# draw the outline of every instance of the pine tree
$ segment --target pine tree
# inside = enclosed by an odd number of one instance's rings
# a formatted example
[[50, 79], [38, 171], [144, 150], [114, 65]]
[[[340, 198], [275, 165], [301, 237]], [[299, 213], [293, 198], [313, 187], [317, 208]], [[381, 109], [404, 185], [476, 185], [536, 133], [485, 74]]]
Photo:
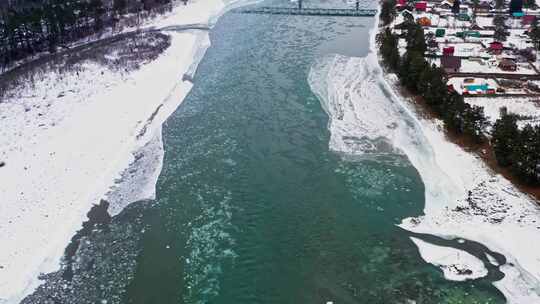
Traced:
[[393, 34], [389, 28], [386, 28], [384, 32], [378, 35], [377, 39], [381, 50], [381, 54], [385, 63], [387, 67], [394, 71], [399, 67], [400, 57], [398, 47], [398, 37], [394, 34]]
[[472, 0], [473, 4], [473, 8], [472, 21], [475, 25], [476, 23], [477, 11], [479, 3], [479, 0]]
[[457, 14], [459, 14], [460, 10], [460, 0], [455, 0], [452, 6], [452, 13]]
[[501, 42], [506, 41], [508, 33], [505, 28], [500, 26], [496, 26], [495, 29], [494, 34], [493, 36], [495, 40]]
[[501, 15], [496, 15], [493, 19], [493, 21], [492, 22], [495, 27], [503, 27], [507, 26], [505, 24], [507, 18], [505, 16]]
[[522, 12], [523, 2], [523, 0], [511, 0], [509, 8], [510, 14], [517, 12]]
[[407, 51], [404, 57], [402, 67], [399, 72], [400, 72], [400, 78], [403, 84], [409, 89], [414, 92], [418, 92], [418, 86], [421, 75], [423, 74], [428, 65], [424, 58], [420, 53], [412, 51]]
[[419, 25], [415, 23], [408, 25], [406, 38], [407, 44], [407, 51], [409, 52], [411, 51], [420, 53], [423, 56], [427, 49], [423, 28]]
[[482, 139], [483, 131], [487, 125], [487, 120], [484, 114], [483, 107], [477, 106], [473, 106], [471, 107], [467, 107], [464, 113], [463, 118], [464, 127], [463, 125], [463, 133], [467, 135], [471, 138], [477, 143], [481, 143]]
[[102, 19], [105, 12], [105, 9], [104, 9], [102, 0], [90, 0], [89, 7], [89, 9], [94, 19], [94, 30], [96, 31], [100, 31], [103, 27], [103, 19]]
[[494, 123], [492, 133], [492, 140], [491, 140], [496, 159], [499, 164], [504, 167], [512, 164], [512, 155], [514, 150], [518, 144], [519, 132], [517, 125], [517, 117], [512, 114], [508, 114], [506, 108], [501, 108], [501, 117]]
[[382, 3], [381, 9], [380, 18], [383, 22], [383, 25], [387, 25], [390, 24], [395, 17], [396, 13], [396, 9], [395, 8], [396, 4], [396, 0], [383, 0]]
[[533, 155], [534, 149], [534, 142], [535, 132], [532, 126], [527, 125], [519, 132], [519, 136], [515, 138], [515, 144], [512, 151], [511, 156], [512, 161], [511, 166], [513, 173], [520, 177], [524, 181], [531, 182], [531, 178], [534, 174], [534, 169], [531, 163], [535, 160]]
[[118, 14], [123, 14], [125, 11], [127, 7], [127, 0], [114, 0], [113, 3], [113, 10]]
[[533, 23], [532, 22], [530, 30], [529, 35], [534, 44], [537, 49], [539, 49], [540, 45], [540, 29], [538, 25], [538, 18], [534, 18]]
[[536, 1], [534, 0], [523, 0], [523, 6], [526, 8], [537, 8]]

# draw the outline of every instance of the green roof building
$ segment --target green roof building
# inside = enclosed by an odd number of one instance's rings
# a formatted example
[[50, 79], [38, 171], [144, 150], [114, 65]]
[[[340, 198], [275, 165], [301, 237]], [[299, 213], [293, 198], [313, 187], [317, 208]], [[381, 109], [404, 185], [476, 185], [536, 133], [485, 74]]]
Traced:
[[445, 35], [445, 29], [437, 29], [435, 32], [435, 36], [438, 37], [444, 37]]
[[463, 21], [469, 21], [471, 20], [470, 16], [466, 13], [459, 13], [457, 17], [458, 20]]

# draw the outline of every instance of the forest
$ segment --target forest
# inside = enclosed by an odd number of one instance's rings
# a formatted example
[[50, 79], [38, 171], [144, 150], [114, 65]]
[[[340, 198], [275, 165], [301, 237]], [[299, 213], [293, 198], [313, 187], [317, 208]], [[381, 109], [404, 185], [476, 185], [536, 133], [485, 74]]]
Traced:
[[71, 43], [94, 35], [98, 37], [107, 31], [113, 30], [123, 24], [133, 25], [139, 22], [152, 11], [170, 10], [172, 6], [172, 0], [1, 0], [0, 5], [0, 72], [15, 62], [40, 53], [53, 53], [62, 48], [68, 48]]

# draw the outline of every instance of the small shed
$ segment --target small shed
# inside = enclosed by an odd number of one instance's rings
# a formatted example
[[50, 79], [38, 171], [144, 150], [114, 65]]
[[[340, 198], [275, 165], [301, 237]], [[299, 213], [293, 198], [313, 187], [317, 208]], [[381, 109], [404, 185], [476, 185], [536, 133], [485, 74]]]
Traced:
[[415, 5], [415, 10], [418, 11], [426, 11], [427, 9], [427, 2], [416, 2]]
[[504, 48], [502, 43], [497, 41], [494, 41], [489, 44], [489, 49], [491, 53], [496, 54], [501, 54], [503, 49]]
[[508, 59], [504, 58], [506, 59], [502, 59], [499, 64], [499, 68], [505, 71], [515, 71], [517, 70], [517, 66], [515, 62], [515, 61]]
[[472, 37], [479, 38], [481, 37], [481, 33], [478, 31], [465, 31], [461, 32], [457, 32], [456, 35], [456, 36], [461, 38]]
[[406, 1], [407, 0], [398, 0], [396, 4], [396, 8], [399, 10], [405, 9], [407, 4]]
[[441, 58], [441, 67], [448, 73], [454, 73], [459, 71], [461, 67], [461, 58], [454, 56], [444, 56], [442, 57]]
[[471, 30], [483, 30], [483, 28], [476, 23], [473, 23], [470, 27]]
[[444, 47], [443, 50], [443, 56], [450, 56], [454, 55], [455, 49], [455, 47], [454, 46], [450, 46], [448, 47]]
[[452, 8], [453, 5], [448, 1], [442, 1], [440, 5], [439, 4], [439, 8], [444, 9], [448, 9], [448, 10]]
[[470, 16], [466, 13], [459, 13], [457, 17], [458, 20], [461, 21], [469, 21], [471, 20]]
[[483, 13], [487, 13], [491, 11], [492, 7], [490, 3], [486, 1], [483, 1], [479, 3], [476, 8], [477, 12]]
[[526, 48], [518, 51], [518, 54], [522, 57], [527, 61], [536, 61], [536, 56], [535, 52], [533, 48]]
[[417, 19], [417, 23], [422, 26], [431, 26], [431, 20], [427, 17], [421, 17]]
[[445, 35], [445, 29], [436, 29], [435, 34], [436, 37], [444, 37]]

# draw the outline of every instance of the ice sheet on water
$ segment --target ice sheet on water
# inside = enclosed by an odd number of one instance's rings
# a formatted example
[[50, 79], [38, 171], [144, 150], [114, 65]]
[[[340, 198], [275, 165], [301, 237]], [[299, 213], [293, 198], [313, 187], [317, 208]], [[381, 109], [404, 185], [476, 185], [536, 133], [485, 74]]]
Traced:
[[364, 155], [378, 151], [367, 145], [351, 144], [348, 138], [361, 138], [371, 142], [383, 139], [392, 145], [395, 150], [404, 153], [421, 176], [425, 186], [425, 216], [405, 221], [402, 228], [421, 233], [434, 233], [441, 237], [460, 237], [480, 242], [505, 255], [510, 261], [514, 256], [524, 265], [520, 269], [501, 267], [507, 278], [494, 285], [503, 292], [510, 302], [523, 303], [523, 298], [533, 302], [539, 299], [536, 287], [539, 278], [537, 254], [522, 250], [520, 244], [524, 241], [530, 243], [538, 232], [536, 225], [538, 213], [530, 199], [520, 193], [507, 181], [501, 177], [495, 177], [482, 165], [481, 161], [447, 141], [437, 124], [419, 119], [401, 97], [396, 95], [395, 90], [383, 75], [373, 52], [364, 58], [350, 58], [336, 55], [322, 58], [312, 68], [308, 80], [313, 91], [319, 98], [322, 106], [329, 116], [328, 127], [331, 133], [329, 146], [331, 150], [350, 155]]
[[417, 238], [411, 237], [411, 240], [418, 246], [420, 253], [424, 260], [440, 268], [443, 272], [446, 279], [456, 281], [461, 281], [470, 279], [474, 279], [486, 276], [488, 272], [483, 263], [483, 262], [474, 256], [464, 251], [449, 247], [439, 246], [431, 244]]

